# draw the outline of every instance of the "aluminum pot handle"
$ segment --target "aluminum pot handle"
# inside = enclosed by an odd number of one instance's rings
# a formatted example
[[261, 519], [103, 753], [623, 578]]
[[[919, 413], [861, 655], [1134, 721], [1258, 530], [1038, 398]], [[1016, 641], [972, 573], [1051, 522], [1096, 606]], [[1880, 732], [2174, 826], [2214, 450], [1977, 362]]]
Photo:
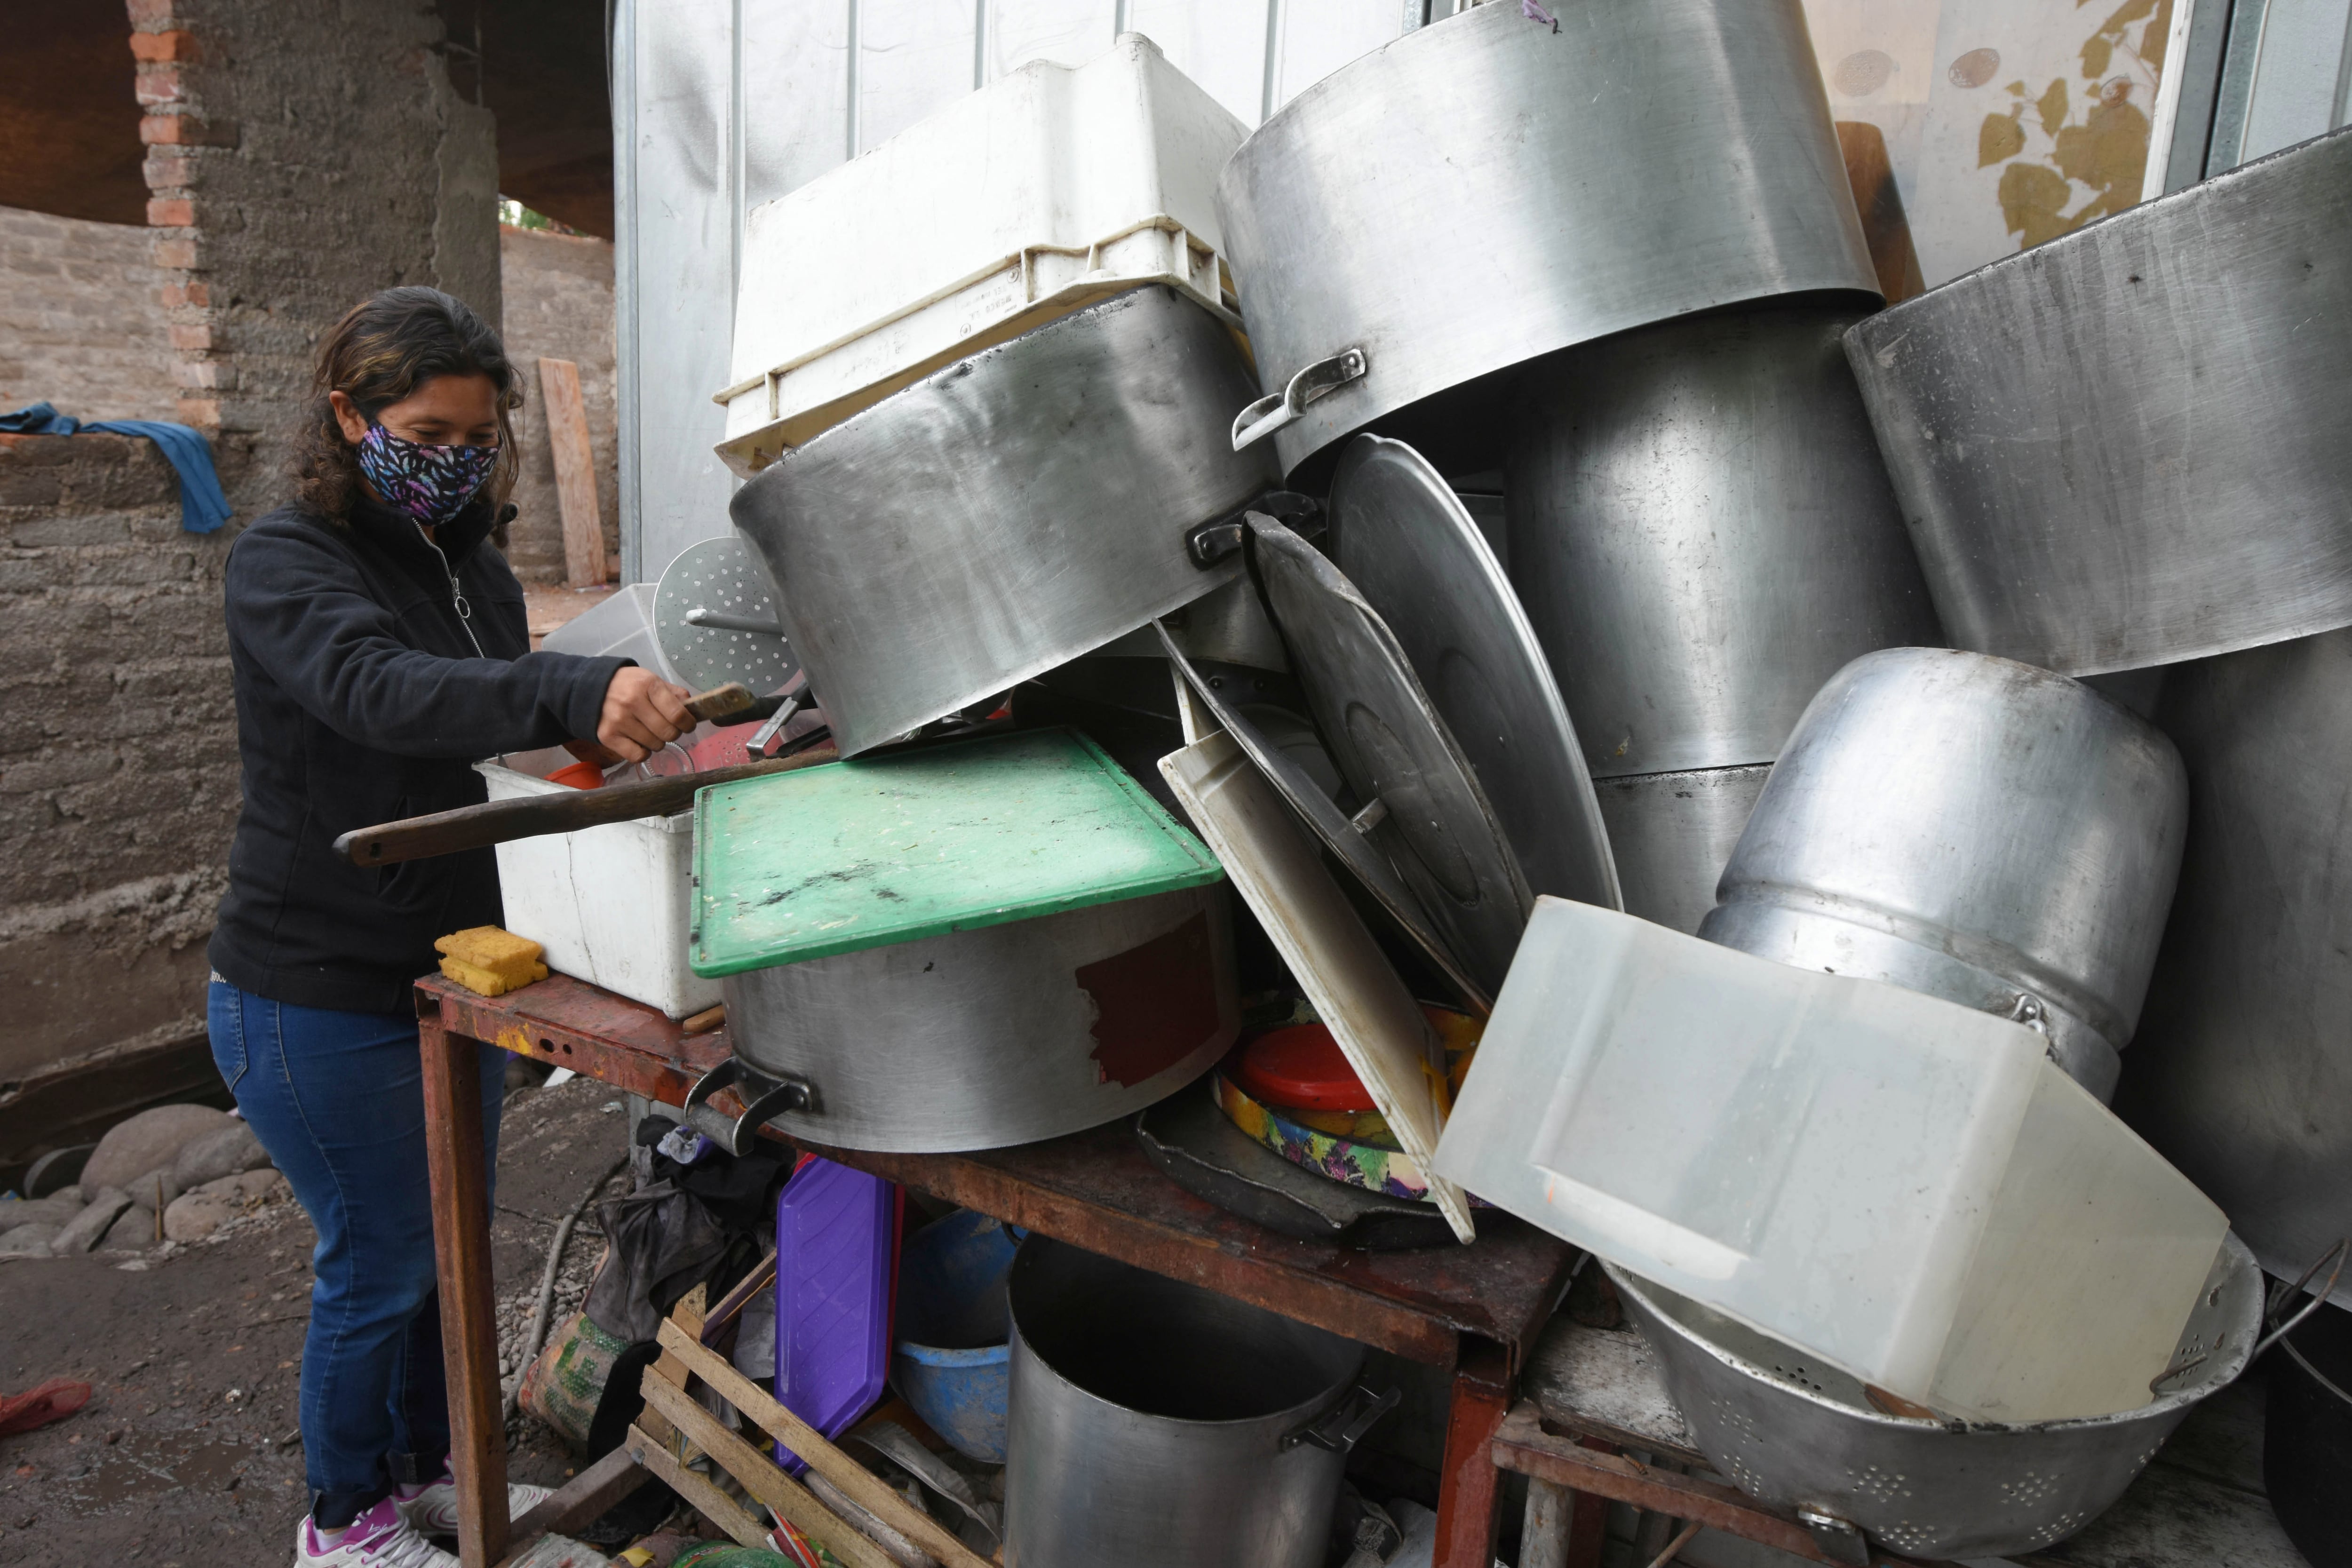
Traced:
[[[683, 1108], [687, 1122], [732, 1157], [751, 1152], [757, 1144], [759, 1130], [772, 1118], [788, 1110], [814, 1115], [821, 1108], [814, 1086], [804, 1079], [788, 1075], [770, 1081], [743, 1072], [738, 1059], [731, 1058], [707, 1071], [691, 1089]], [[734, 1086], [748, 1104], [743, 1115], [730, 1120], [708, 1102], [718, 1089]]]
[[1282, 1438], [1278, 1447], [1285, 1452], [1304, 1443], [1343, 1455], [1350, 1451], [1376, 1422], [1401, 1400], [1401, 1388], [1376, 1394], [1363, 1383], [1357, 1383], [1318, 1416]]
[[1283, 391], [1254, 401], [1236, 416], [1231, 435], [1233, 449], [1238, 452], [1300, 418], [1307, 405], [1339, 387], [1365, 376], [1369, 362], [1361, 347], [1351, 347], [1335, 355], [1310, 363], [1295, 374]]

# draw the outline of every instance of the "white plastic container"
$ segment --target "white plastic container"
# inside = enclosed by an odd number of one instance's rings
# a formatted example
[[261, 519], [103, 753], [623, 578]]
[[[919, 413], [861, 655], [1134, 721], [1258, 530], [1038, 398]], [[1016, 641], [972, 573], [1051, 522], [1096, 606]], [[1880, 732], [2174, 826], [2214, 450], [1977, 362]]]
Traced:
[[654, 584], [635, 584], [622, 586], [604, 600], [547, 635], [541, 645], [544, 650], [592, 657], [609, 655], [626, 658], [676, 683], [677, 678], [659, 647], [654, 627], [654, 608], [656, 588]]
[[2222, 1213], [2051, 1060], [2042, 1037], [2010, 1021], [1894, 986], [1780, 965], [1600, 908], [1540, 898], [1437, 1154], [1436, 1170], [1501, 1207], [1892, 1394], [1952, 1416], [2011, 1423], [2114, 1414], [2144, 1406], [2171, 1356], [2227, 1230]]
[[[496, 846], [506, 929], [542, 944], [547, 966], [682, 1018], [720, 1002], [720, 981], [698, 978], [688, 966], [692, 881], [692, 813], [607, 825], [567, 834], [524, 838]], [[538, 775], [572, 761], [567, 753], [555, 751], [517, 754], [476, 764], [493, 801], [562, 792], [566, 787]]]
[[1247, 129], [1139, 35], [1124, 34], [1108, 53], [1077, 68], [1035, 61], [929, 116], [860, 157], [751, 212], [746, 222], [731, 363], [735, 383], [715, 397], [728, 410], [720, 457], [745, 478], [824, 429], [948, 363], [1125, 289], [1153, 282], [1172, 285], [1237, 325], [1213, 197], [1214, 180]]

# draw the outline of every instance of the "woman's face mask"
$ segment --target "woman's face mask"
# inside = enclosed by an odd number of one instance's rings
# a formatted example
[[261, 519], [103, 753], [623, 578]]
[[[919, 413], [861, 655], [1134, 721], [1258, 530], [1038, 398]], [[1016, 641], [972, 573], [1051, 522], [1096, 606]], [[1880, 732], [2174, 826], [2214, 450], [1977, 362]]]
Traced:
[[499, 455], [497, 446], [426, 446], [394, 435], [382, 425], [371, 425], [356, 448], [359, 464], [368, 481], [387, 505], [422, 525], [436, 526], [452, 520], [473, 499], [491, 475]]

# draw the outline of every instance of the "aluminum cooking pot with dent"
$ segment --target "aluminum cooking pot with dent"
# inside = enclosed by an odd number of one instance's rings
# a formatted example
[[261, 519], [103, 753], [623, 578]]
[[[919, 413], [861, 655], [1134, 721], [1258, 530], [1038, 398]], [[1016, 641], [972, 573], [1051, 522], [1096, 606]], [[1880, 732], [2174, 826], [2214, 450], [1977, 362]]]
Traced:
[[1250, 1568], [1320, 1568], [1348, 1451], [1398, 1399], [1395, 1391], [1377, 1395], [1357, 1382], [1365, 1353], [1360, 1344], [1256, 1307], [1034, 1235], [1024, 1241], [1008, 1279], [1013, 1337], [1005, 1495], [1005, 1568], [1202, 1568], [1209, 1564], [1248, 1564]]
[[1187, 539], [1199, 525], [1228, 518], [1276, 482], [1269, 453], [1233, 451], [1226, 431], [1232, 409], [1252, 392], [1247, 361], [1232, 328], [1171, 288], [1148, 286], [1069, 315], [929, 376], [785, 453], [738, 493], [730, 512], [773, 579], [788, 638], [825, 706], [841, 754], [849, 756], [1096, 649], [1237, 579], [1238, 556], [1198, 564]]
[[2113, 1095], [2124, 1047], [2136, 1029], [2179, 873], [2189, 814], [2189, 785], [2178, 751], [2155, 727], [2079, 681], [1993, 657], [1948, 649], [1894, 648], [1864, 656], [1836, 674], [1807, 709], [1758, 799], [1699, 936], [1783, 963], [1892, 984], [2014, 1018], [2046, 1034], [2052, 1058], [2102, 1100]]
[[1234, 424], [1236, 441], [1272, 440], [1288, 473], [1352, 433], [1373, 426], [1414, 443], [1448, 472], [1491, 466], [1494, 455], [1460, 462], [1438, 437], [1464, 433], [1447, 415], [1391, 426], [1390, 416], [1538, 355], [1685, 313], [1805, 289], [1879, 295], [1799, 0], [1564, 0], [1552, 27], [1507, 5], [1486, 5], [1413, 32], [1322, 79], [1266, 121], [1226, 163], [1216, 197], [1265, 395]]
[[2004, 258], [1855, 324], [1845, 341], [1946, 628], [1963, 646], [2077, 675], [2131, 669], [2293, 638], [2352, 624], [2352, 454], [2343, 404], [2352, 344], [2352, 128], [2345, 128]]

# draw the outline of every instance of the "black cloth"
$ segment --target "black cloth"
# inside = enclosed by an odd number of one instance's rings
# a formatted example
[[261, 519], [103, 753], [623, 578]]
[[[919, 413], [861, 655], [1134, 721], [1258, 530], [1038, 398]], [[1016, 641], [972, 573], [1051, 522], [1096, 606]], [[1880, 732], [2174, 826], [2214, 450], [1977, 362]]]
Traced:
[[487, 848], [372, 868], [349, 866], [331, 847], [341, 832], [485, 800], [473, 759], [594, 736], [606, 686], [625, 659], [530, 652], [523, 590], [501, 555], [484, 545], [495, 518], [489, 501], [478, 500], [440, 529], [439, 552], [410, 520], [365, 500], [341, 522], [288, 506], [258, 519], [233, 545], [225, 571], [225, 605], [237, 716], [243, 804], [209, 956], [212, 968], [236, 987], [288, 1005], [353, 1011], [407, 1012], [413, 981], [436, 967], [436, 937], [502, 920], [494, 850]]

